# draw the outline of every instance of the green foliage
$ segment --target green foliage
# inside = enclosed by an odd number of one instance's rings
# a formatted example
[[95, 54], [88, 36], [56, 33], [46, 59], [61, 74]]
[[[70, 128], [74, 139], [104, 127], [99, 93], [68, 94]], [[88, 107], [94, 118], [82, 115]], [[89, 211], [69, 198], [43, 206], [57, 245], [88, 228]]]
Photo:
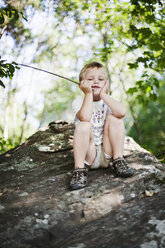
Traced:
[[[12, 79], [13, 75], [14, 75], [15, 69], [19, 69], [19, 68], [15, 62], [9, 63], [8, 63], [4, 60], [0, 60], [0, 78], [8, 78]], [[3, 84], [2, 80], [0, 80], [0, 85], [3, 87], [5, 87], [4, 82]]]
[[[138, 117], [137, 115], [137, 119], [140, 129], [142, 138], [141, 143], [142, 146], [148, 150], [152, 151], [152, 153], [159, 157], [163, 157], [163, 155], [165, 159], [165, 107], [164, 109], [165, 103], [165, 82], [161, 82], [160, 84], [160, 88], [158, 92], [157, 100], [152, 102], [148, 102], [145, 107], [140, 106]], [[128, 133], [128, 135], [132, 136], [137, 142], [138, 140], [138, 134], [136, 130], [136, 129], [134, 124]], [[144, 82], [140, 82], [138, 83], [142, 83]]]
[[13, 142], [13, 140], [11, 138], [7, 140], [3, 139], [5, 138], [0, 138], [0, 154], [5, 152], [13, 148], [18, 145], [18, 142]]
[[22, 11], [18, 11], [18, 9], [16, 9], [13, 5], [12, 7], [9, 3], [6, 7], [2, 8], [0, 8], [0, 25], [4, 24], [6, 20], [4, 19], [9, 18], [14, 18], [14, 21], [16, 21], [20, 18], [20, 14], [25, 20], [27, 20]]
[[[8, 26], [11, 20], [14, 24], [20, 18], [20, 14], [23, 18], [23, 19], [27, 20], [23, 14], [23, 12], [21, 11], [17, 11], [19, 10], [9, 4], [6, 7], [0, 8], [0, 27], [4, 28], [4, 25]], [[11, 63], [6, 62], [6, 60], [0, 60], [0, 78], [8, 78], [12, 79], [13, 76], [16, 68], [19, 69], [19, 68], [16, 63], [13, 62]], [[0, 80], [0, 86], [5, 87], [5, 86], [2, 80]], [[2, 34], [1, 35], [2, 37]]]
[[143, 73], [141, 80], [140, 80], [136, 82], [134, 87], [132, 87], [127, 90], [127, 94], [129, 94], [133, 96], [137, 103], [141, 104], [145, 106], [150, 102], [155, 101], [156, 101], [158, 93], [157, 92], [158, 88], [159, 90], [159, 80], [153, 75], [149, 76], [147, 73]]
[[165, 19], [164, 21], [165, 13], [165, 9], [163, 5], [162, 1], [156, 0], [152, 1], [148, 0], [147, 1], [139, 0], [130, 0], [131, 4], [128, 11], [128, 15], [130, 19], [129, 32], [132, 37], [132, 44], [127, 45], [127, 52], [136, 52], [140, 47], [141, 51], [140, 56], [136, 56], [134, 61], [128, 62], [130, 69], [137, 69], [141, 63], [144, 65], [145, 71], [142, 76], [140, 81], [136, 82], [136, 86], [127, 91], [128, 94], [134, 94], [140, 103], [145, 104], [147, 100], [148, 102], [156, 99], [157, 95], [157, 91], [159, 87], [159, 83], [157, 77], [150, 74], [152, 68], [152, 74], [156, 72], [161, 74], [165, 69], [165, 42], [164, 44], [165, 36]]

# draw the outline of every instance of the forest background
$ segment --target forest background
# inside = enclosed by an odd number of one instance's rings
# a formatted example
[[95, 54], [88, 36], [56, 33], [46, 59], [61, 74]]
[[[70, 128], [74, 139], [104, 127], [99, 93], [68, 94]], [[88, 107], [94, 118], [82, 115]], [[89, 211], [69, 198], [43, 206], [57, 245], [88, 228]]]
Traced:
[[15, 63], [21, 63], [33, 66], [57, 73], [77, 81], [80, 70], [85, 63], [95, 60], [103, 63], [107, 71], [111, 87], [112, 96], [126, 104], [128, 112], [125, 118], [126, 134], [132, 137], [143, 147], [154, 154], [161, 160], [165, 160], [165, 32], [165, 2], [157, 0], [123, 0], [119, 1], [111, 0], [17, 0], [10, 1], [0, 0], [0, 120], [0, 154], [23, 142], [37, 130], [52, 121], [59, 120], [73, 121], [71, 106], [72, 100], [81, 93], [77, 85], [50, 75], [27, 68], [20, 67]]

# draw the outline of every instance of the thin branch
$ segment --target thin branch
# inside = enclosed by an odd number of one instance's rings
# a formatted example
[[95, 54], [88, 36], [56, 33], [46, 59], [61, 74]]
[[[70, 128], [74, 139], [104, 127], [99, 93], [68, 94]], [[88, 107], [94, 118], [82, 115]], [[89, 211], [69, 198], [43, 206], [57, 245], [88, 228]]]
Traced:
[[1, 39], [4, 32], [7, 28], [7, 25], [5, 25], [0, 32], [0, 39]]
[[60, 75], [55, 73], [49, 72], [49, 71], [38, 68], [31, 66], [23, 64], [17, 63], [15, 64], [17, 64], [21, 66], [22, 66], [34, 69], [40, 71], [53, 75], [67, 80], [72, 82], [78, 85], [79, 85], [79, 83], [66, 77]]

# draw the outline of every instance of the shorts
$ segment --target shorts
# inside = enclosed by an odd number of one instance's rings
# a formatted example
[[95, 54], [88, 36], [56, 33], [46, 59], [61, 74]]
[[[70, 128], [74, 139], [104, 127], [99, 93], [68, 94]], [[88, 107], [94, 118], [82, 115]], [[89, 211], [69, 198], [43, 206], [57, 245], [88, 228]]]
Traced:
[[90, 165], [87, 161], [83, 162], [86, 163], [84, 164], [88, 166], [88, 168], [93, 169], [102, 168], [106, 168], [108, 167], [110, 162], [112, 158], [107, 154], [104, 151], [103, 145], [101, 144], [99, 145], [94, 146], [96, 147], [96, 156], [94, 162]]

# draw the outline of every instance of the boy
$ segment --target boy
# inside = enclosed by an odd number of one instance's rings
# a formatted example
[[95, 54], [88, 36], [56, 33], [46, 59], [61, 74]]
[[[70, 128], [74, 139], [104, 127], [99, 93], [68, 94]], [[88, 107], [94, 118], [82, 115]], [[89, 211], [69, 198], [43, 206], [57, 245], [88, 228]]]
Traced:
[[72, 190], [83, 188], [87, 185], [87, 167], [92, 168], [105, 167], [112, 166], [116, 175], [122, 177], [128, 177], [134, 175], [134, 170], [128, 166], [122, 155], [124, 146], [125, 132], [124, 124], [122, 120], [125, 114], [126, 110], [122, 103], [118, 102], [108, 95], [109, 89], [109, 84], [106, 72], [102, 64], [97, 62], [93, 62], [85, 65], [82, 69], [79, 76], [80, 88], [84, 94], [84, 99], [78, 98], [74, 100], [72, 106], [75, 117], [75, 129], [73, 145], [75, 167], [70, 184]]

